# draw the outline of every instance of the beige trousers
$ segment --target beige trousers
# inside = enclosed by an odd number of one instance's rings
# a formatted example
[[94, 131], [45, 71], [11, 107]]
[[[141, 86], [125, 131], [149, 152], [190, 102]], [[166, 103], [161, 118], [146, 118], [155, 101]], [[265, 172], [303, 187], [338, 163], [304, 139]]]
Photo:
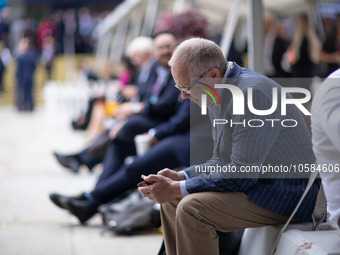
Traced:
[[167, 255], [208, 255], [219, 255], [217, 230], [224, 232], [229, 232], [242, 229], [259, 227], [267, 225], [272, 225], [286, 222], [287, 218], [262, 208], [251, 201], [245, 193], [237, 192], [204, 192], [200, 193], [194, 193], [187, 196], [182, 199], [177, 199], [167, 203], [162, 204], [161, 211], [162, 223], [164, 234], [164, 239]]

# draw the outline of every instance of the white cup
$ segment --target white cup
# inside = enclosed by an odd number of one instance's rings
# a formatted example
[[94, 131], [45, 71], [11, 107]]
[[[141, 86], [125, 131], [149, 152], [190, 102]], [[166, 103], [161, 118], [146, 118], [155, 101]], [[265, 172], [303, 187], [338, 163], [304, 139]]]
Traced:
[[150, 135], [146, 134], [144, 135], [138, 135], [134, 138], [137, 154], [139, 156], [141, 156], [147, 152], [151, 145], [151, 141], [152, 137]]

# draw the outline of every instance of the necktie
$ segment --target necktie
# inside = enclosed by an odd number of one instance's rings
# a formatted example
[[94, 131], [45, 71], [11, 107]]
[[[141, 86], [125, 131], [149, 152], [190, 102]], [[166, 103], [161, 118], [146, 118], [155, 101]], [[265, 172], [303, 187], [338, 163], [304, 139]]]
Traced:
[[155, 82], [152, 87], [152, 94], [150, 98], [150, 103], [152, 104], [156, 104], [158, 100], [159, 96], [160, 89], [162, 84], [164, 80], [162, 75], [160, 75], [157, 73], [158, 74]]

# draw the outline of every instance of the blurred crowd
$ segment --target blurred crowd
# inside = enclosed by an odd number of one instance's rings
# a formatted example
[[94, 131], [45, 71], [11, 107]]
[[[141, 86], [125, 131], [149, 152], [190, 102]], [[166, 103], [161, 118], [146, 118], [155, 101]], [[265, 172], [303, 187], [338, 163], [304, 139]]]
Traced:
[[31, 18], [18, 19], [12, 20], [10, 10], [8, 7], [2, 9], [0, 15], [1, 19], [0, 28], [0, 38], [10, 50], [15, 50], [21, 38], [26, 37], [30, 37], [33, 41], [36, 48], [41, 51], [45, 45], [53, 44], [55, 49], [54, 48], [55, 54], [72, 53], [93, 53], [94, 41], [92, 36], [93, 32], [100, 21], [104, 19], [109, 12], [108, 11], [97, 13], [93, 12], [89, 8], [84, 6], [76, 9], [72, 8], [64, 10], [56, 10], [38, 20]]
[[0, 94], [4, 91], [3, 80], [3, 73], [13, 58], [17, 61], [16, 78], [16, 106], [19, 111], [32, 111], [34, 107], [33, 91], [34, 87], [34, 74], [36, 67], [39, 62], [46, 68], [47, 78], [51, 79], [52, 65], [54, 57], [59, 54], [72, 54], [85, 53], [92, 54], [95, 42], [93, 36], [93, 32], [100, 21], [106, 16], [108, 12], [94, 13], [90, 11], [88, 7], [82, 7], [78, 9], [57, 10], [43, 17], [39, 21], [29, 18], [12, 20], [11, 15], [10, 8], [7, 7], [0, 10]]
[[[322, 19], [322, 28], [316, 29], [316, 25], [307, 13], [302, 13], [293, 18], [280, 17], [266, 11], [263, 18], [264, 38], [264, 74], [269, 77], [274, 78], [284, 78], [293, 77], [310, 78], [315, 76], [326, 77], [340, 66], [340, 14], [331, 17], [327, 16]], [[228, 58], [226, 59], [235, 61], [242, 65], [242, 54], [247, 51], [245, 42], [240, 41], [242, 34], [242, 29], [236, 32]], [[219, 37], [217, 37], [216, 42], [219, 42]]]

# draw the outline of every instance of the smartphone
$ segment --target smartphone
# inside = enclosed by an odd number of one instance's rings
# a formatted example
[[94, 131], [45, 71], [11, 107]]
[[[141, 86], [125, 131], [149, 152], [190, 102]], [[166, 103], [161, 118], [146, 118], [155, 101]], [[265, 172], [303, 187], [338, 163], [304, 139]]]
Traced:
[[138, 187], [142, 187], [146, 186], [154, 184], [152, 183], [154, 182], [149, 182], [145, 181], [146, 176], [145, 175], [141, 175], [141, 177], [144, 181], [139, 182], [137, 185]]

